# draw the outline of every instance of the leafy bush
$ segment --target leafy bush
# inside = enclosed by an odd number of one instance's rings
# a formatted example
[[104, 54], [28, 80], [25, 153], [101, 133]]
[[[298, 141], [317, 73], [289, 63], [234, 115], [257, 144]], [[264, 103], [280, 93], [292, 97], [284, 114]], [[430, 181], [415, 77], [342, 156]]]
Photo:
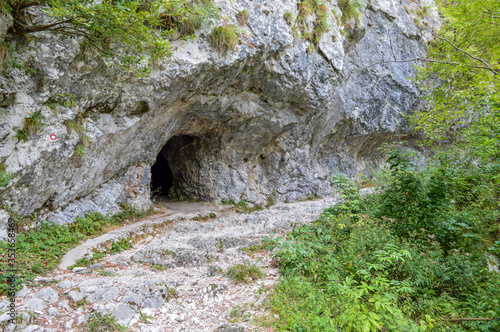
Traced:
[[2, 187], [7, 186], [12, 178], [12, 174], [6, 171], [6, 166], [2, 163], [0, 163], [0, 187]]
[[183, 2], [178, 2], [174, 1], [169, 3], [167, 7], [165, 7], [165, 12], [161, 14], [161, 26], [166, 29], [174, 32], [172, 37], [173, 39], [191, 36], [205, 23], [212, 18], [217, 17], [217, 11], [216, 7], [211, 0], [195, 0], [197, 1]]
[[[300, 31], [304, 39], [310, 42], [313, 49], [318, 47], [321, 36], [330, 29], [330, 28], [327, 22], [328, 16], [328, 9], [322, 1], [316, 0], [302, 0], [297, 3], [298, 15], [295, 21], [295, 27], [291, 27], [296, 31]], [[311, 31], [305, 19], [312, 15], [316, 16], [313, 22], [313, 27]], [[289, 25], [291, 25], [292, 21], [291, 13], [289, 14], [285, 13], [284, 18]]]
[[257, 205], [249, 206], [249, 205], [247, 201], [243, 199], [237, 202], [233, 199], [222, 199], [220, 203], [228, 205], [233, 205], [234, 210], [241, 213], [249, 213], [262, 210], [265, 208], [261, 205]]
[[341, 21], [345, 24], [349, 22], [352, 19], [356, 20], [355, 21], [357, 25], [359, 21], [360, 12], [359, 12], [362, 7], [359, 1], [357, 0], [339, 0], [338, 2], [338, 6], [342, 13]]
[[293, 23], [293, 15], [290, 11], [286, 11], [283, 16], [283, 17], [287, 24], [291, 26]]
[[42, 125], [42, 121], [44, 118], [40, 110], [36, 112], [32, 113], [24, 119], [23, 127], [19, 129], [20, 128], [15, 128], [17, 133], [15, 137], [22, 141], [26, 142], [34, 135], [38, 132]]
[[[271, 321], [278, 329], [296, 331], [468, 331], [500, 331], [500, 274], [489, 270], [490, 255], [498, 255], [500, 242], [500, 137], [498, 49], [498, 26], [492, 18], [500, 9], [498, 1], [441, 1], [444, 27], [430, 47], [430, 64], [421, 70], [417, 81], [430, 92], [427, 96], [434, 108], [430, 111], [417, 112], [412, 121], [427, 137], [430, 149], [425, 168], [412, 163], [412, 156], [397, 149], [389, 153], [389, 168], [383, 172], [382, 190], [378, 193], [363, 197], [358, 196], [355, 186], [342, 176], [333, 177], [333, 182], [340, 191], [341, 202], [325, 211], [316, 223], [300, 227], [291, 232], [276, 254], [282, 268], [283, 279], [276, 288], [271, 300], [272, 309], [279, 319]], [[338, 4], [343, 12], [342, 22], [355, 18], [355, 0], [339, 0]]]
[[124, 326], [117, 323], [115, 317], [109, 314], [102, 315], [102, 314], [94, 312], [89, 317], [89, 318], [85, 324], [86, 327], [89, 332], [110, 332], [127, 331], [128, 329]]
[[237, 264], [228, 269], [227, 275], [236, 283], [245, 283], [262, 278], [264, 274], [263, 273], [261, 268], [253, 264]]
[[[500, 328], [499, 311], [500, 275], [487, 269], [487, 248], [495, 242], [486, 226], [489, 219], [477, 218], [477, 213], [453, 203], [450, 198], [460, 196], [453, 184], [457, 181], [443, 164], [438, 163], [426, 169], [417, 169], [402, 152], [394, 151], [389, 156], [390, 167], [389, 180], [381, 192], [360, 198], [354, 185], [344, 176], [336, 176], [331, 179], [340, 191], [341, 203], [326, 210], [316, 223], [295, 228], [279, 248], [274, 257], [280, 262], [283, 279], [276, 288], [271, 300], [272, 311], [280, 317], [272, 323], [279, 329], [297, 331], [369, 331], [388, 330], [405, 331], [446, 330], [463, 331], [467, 330], [488, 331]], [[489, 199], [476, 197], [482, 202]]]

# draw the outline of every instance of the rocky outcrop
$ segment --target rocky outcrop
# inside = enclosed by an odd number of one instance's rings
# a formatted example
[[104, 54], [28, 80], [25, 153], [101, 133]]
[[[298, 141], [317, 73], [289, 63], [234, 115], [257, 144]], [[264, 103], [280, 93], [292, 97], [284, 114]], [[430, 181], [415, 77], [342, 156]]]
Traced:
[[[285, 11], [297, 15], [297, 1], [219, 0], [218, 4], [224, 16], [236, 21], [235, 14], [245, 8], [249, 13], [248, 25], [241, 27], [241, 43], [235, 51], [223, 57], [209, 47], [207, 29], [198, 32], [196, 41], [175, 41], [172, 56], [156, 66], [150, 77], [138, 78], [111, 68], [98, 56], [85, 48], [80, 40], [40, 33], [28, 41], [9, 40], [16, 50], [11, 61], [17, 64], [6, 69], [0, 79], [2, 98], [0, 113], [0, 161], [13, 176], [8, 186], [0, 188], [1, 201], [23, 216], [36, 211], [47, 218], [63, 223], [88, 210], [110, 213], [118, 211], [120, 202], [145, 207], [149, 205], [151, 167], [159, 157], [168, 162], [169, 191], [172, 196], [216, 201], [222, 198], [244, 199], [253, 203], [264, 203], [272, 194], [275, 200], [297, 200], [309, 194], [320, 195], [330, 191], [329, 176], [339, 172], [356, 175], [382, 159], [377, 149], [381, 144], [408, 133], [403, 116], [420, 108], [419, 92], [412, 80], [415, 62], [396, 62], [421, 56], [425, 53], [425, 33], [414, 24], [413, 18], [398, 0], [364, 1], [359, 24], [338, 24], [333, 15], [329, 18], [330, 30], [322, 36], [317, 50], [310, 51], [309, 42], [296, 36], [283, 17]], [[16, 130], [22, 127], [30, 113], [42, 112], [43, 126], [26, 142], [16, 138]], [[71, 123], [83, 123], [84, 132], [70, 131]], [[340, 12], [333, 1], [327, 8]]]

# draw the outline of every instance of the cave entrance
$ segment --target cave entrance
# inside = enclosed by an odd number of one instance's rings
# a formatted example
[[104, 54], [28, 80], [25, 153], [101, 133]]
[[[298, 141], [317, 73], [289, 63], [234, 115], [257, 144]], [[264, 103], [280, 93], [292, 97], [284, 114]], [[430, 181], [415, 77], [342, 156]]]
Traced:
[[190, 143], [194, 141], [195, 137], [187, 135], [177, 135], [168, 140], [158, 154], [155, 162], [151, 168], [151, 196], [159, 198], [159, 200], [164, 200], [171, 198], [172, 190], [170, 190], [178, 184], [182, 177], [182, 171], [185, 167], [186, 157], [182, 150]]
[[173, 184], [173, 174], [169, 163], [167, 159], [166, 146], [164, 146], [158, 155], [155, 162], [151, 168], [151, 180], [151, 195], [154, 197], [158, 196], [161, 197], [168, 197], [169, 191]]

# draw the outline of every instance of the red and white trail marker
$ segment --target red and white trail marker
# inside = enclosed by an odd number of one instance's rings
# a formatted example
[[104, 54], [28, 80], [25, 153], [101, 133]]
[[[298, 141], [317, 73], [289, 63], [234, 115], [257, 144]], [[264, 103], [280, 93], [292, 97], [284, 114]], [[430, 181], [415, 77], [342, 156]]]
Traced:
[[55, 134], [51, 134], [50, 136], [50, 140], [54, 141], [57, 140], [57, 136]]

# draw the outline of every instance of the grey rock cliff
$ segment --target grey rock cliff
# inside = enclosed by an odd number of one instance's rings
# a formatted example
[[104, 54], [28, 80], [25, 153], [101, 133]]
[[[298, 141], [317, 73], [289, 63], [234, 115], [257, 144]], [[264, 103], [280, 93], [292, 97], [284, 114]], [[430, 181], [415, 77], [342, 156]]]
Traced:
[[[242, 42], [236, 51], [225, 56], [218, 55], [208, 44], [208, 29], [199, 32], [196, 41], [175, 41], [173, 55], [157, 66], [150, 77], [138, 78], [109, 68], [103, 60], [80, 45], [81, 41], [41, 32], [23, 45], [17, 42], [13, 61], [25, 64], [5, 70], [0, 79], [1, 96], [12, 96], [11, 102], [2, 104], [0, 111], [0, 161], [13, 176], [8, 186], [0, 188], [0, 199], [24, 216], [35, 211], [55, 222], [65, 223], [89, 210], [111, 213], [118, 211], [120, 202], [144, 208], [150, 204], [151, 167], [157, 158], [165, 158], [170, 168], [171, 196], [217, 201], [222, 198], [244, 199], [253, 203], [264, 203], [271, 194], [278, 200], [298, 200], [309, 194], [321, 195], [331, 191], [328, 178], [338, 172], [354, 175], [377, 163], [381, 157], [377, 148], [380, 144], [409, 133], [403, 116], [421, 108], [418, 89], [410, 79], [414, 74], [414, 62], [393, 62], [423, 56], [426, 50], [426, 31], [420, 31], [405, 8], [397, 0], [375, 0], [364, 2], [360, 24], [338, 25], [332, 15], [330, 21], [331, 31], [323, 35], [317, 51], [308, 51], [309, 42], [296, 37], [282, 16], [287, 10], [297, 16], [297, 0], [245, 0], [239, 1], [219, 0], [218, 4], [224, 16], [234, 20], [237, 12], [245, 8], [250, 14], [248, 26], [242, 27]], [[43, 127], [27, 142], [19, 141], [14, 135], [30, 112], [41, 111], [44, 116]], [[83, 158], [75, 150], [81, 139], [77, 133], [67, 131], [64, 120], [74, 120], [77, 116], [85, 119], [85, 134], [91, 139]], [[74, 95], [75, 105], [49, 107], [47, 101], [56, 94]], [[52, 134], [59, 136], [54, 142], [49, 138]], [[335, 10], [335, 0], [328, 8]]]

